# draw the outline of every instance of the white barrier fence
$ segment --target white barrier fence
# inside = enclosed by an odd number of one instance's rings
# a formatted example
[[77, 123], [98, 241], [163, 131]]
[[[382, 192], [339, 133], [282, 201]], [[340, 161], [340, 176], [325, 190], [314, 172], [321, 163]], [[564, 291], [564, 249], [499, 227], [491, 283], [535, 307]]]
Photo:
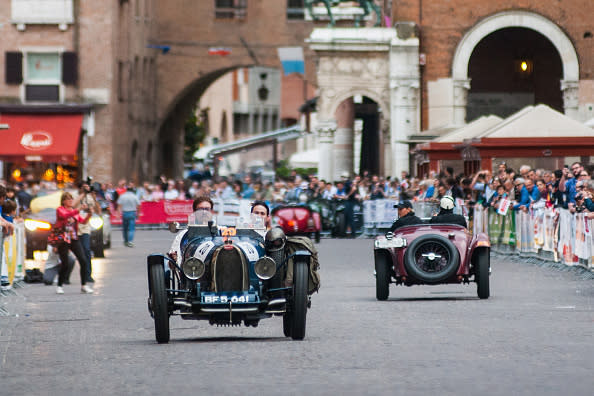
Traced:
[[563, 263], [570, 266], [579, 265], [589, 269], [594, 269], [594, 237], [592, 231], [594, 224], [594, 220], [588, 219], [585, 213], [570, 213], [567, 209], [551, 208], [540, 208], [529, 212], [517, 211], [510, 211], [505, 217], [492, 210], [486, 210], [481, 207], [476, 207], [474, 215], [473, 232], [485, 232], [489, 234], [493, 249], [525, 256], [531, 256]]
[[1, 285], [3, 289], [11, 288], [14, 283], [24, 280], [25, 270], [26, 244], [25, 237], [25, 230], [24, 223], [15, 223], [15, 231], [12, 235], [6, 236], [0, 235], [0, 258], [1, 262], [0, 269], [0, 277]]

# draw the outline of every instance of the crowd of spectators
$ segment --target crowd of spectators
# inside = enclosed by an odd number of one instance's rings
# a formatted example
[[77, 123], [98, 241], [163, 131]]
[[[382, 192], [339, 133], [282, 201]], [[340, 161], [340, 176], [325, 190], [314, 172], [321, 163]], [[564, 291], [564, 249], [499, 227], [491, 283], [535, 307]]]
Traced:
[[[577, 162], [557, 170], [533, 169], [525, 164], [516, 171], [502, 162], [498, 164], [494, 172], [482, 170], [471, 175], [455, 174], [451, 167], [438, 174], [431, 174], [428, 178], [418, 179], [403, 172], [400, 178], [382, 177], [366, 173], [352, 177], [345, 173], [338, 181], [330, 182], [319, 178], [315, 175], [299, 175], [294, 172], [288, 178], [265, 182], [249, 174], [239, 178], [219, 178], [183, 179], [173, 180], [162, 176], [157, 183], [144, 182], [139, 185], [123, 179], [116, 183], [92, 183], [99, 198], [113, 202], [128, 189], [132, 189], [141, 201], [193, 199], [199, 196], [209, 196], [213, 199], [244, 199], [265, 201], [273, 205], [281, 202], [302, 201], [316, 198], [355, 201], [385, 199], [439, 202], [442, 197], [449, 195], [456, 199], [462, 199], [469, 209], [476, 204], [497, 209], [504, 202], [511, 203], [511, 209], [526, 211], [541, 207], [559, 207], [568, 209], [572, 212], [594, 212], [594, 203], [592, 199], [594, 184], [589, 172], [581, 163]], [[6, 185], [6, 201], [17, 201], [19, 210], [27, 210], [33, 197], [57, 190], [55, 183], [43, 182], [34, 184], [19, 183]]]

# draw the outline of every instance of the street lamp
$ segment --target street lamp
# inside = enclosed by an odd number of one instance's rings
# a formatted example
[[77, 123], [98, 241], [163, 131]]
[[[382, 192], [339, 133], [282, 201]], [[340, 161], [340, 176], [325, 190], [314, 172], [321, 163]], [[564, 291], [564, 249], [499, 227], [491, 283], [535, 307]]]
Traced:
[[258, 94], [258, 98], [263, 102], [267, 100], [269, 93], [269, 92], [268, 88], [264, 85], [264, 81], [265, 81], [267, 77], [267, 73], [261, 73], [260, 76], [262, 83], [261, 87], [259, 88], [257, 92]]

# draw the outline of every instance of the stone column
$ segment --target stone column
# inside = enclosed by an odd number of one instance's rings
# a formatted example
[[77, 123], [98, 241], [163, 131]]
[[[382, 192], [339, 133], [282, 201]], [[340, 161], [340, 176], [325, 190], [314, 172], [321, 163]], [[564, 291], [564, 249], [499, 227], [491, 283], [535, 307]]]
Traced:
[[348, 172], [349, 176], [353, 174], [353, 147], [354, 135], [353, 131], [355, 110], [353, 98], [351, 97], [342, 102], [338, 107], [335, 114], [337, 124], [337, 128], [334, 136], [333, 153], [334, 167], [333, 176], [334, 180], [338, 180], [343, 173]]
[[454, 80], [453, 84], [454, 92], [454, 121], [453, 119], [455, 125], [464, 125], [466, 122], [466, 116], [467, 98], [470, 87], [471, 79], [465, 80]]
[[319, 161], [318, 172], [319, 178], [331, 183], [334, 182], [333, 175], [333, 148], [334, 136], [336, 129], [336, 123], [333, 121], [329, 121], [325, 122], [321, 122], [317, 124], [316, 129], [318, 139]]
[[417, 38], [404, 39], [395, 39], [391, 40], [390, 57], [390, 81], [389, 85], [391, 106], [390, 111], [390, 150], [390, 169], [387, 175], [400, 178], [402, 171], [409, 172], [409, 145], [405, 142], [411, 135], [419, 132], [420, 110], [419, 90], [420, 84], [419, 59], [419, 43]]
[[381, 138], [382, 146], [380, 162], [380, 169], [383, 169], [383, 174], [380, 176], [391, 176], [392, 170], [391, 172], [392, 166], [391, 143], [390, 128], [389, 123], [382, 120], [381, 123], [381, 131], [382, 133]]
[[564, 113], [569, 117], [577, 121], [579, 117], [578, 111], [579, 101], [578, 95], [579, 85], [579, 81], [561, 80], [561, 89], [563, 93], [564, 109]]
[[409, 145], [405, 142], [410, 135], [418, 132], [419, 108], [418, 104], [419, 100], [419, 85], [418, 80], [407, 80], [401, 79], [391, 83], [392, 94], [391, 135], [391, 167], [388, 175], [400, 178], [402, 171], [410, 172], [409, 149]]

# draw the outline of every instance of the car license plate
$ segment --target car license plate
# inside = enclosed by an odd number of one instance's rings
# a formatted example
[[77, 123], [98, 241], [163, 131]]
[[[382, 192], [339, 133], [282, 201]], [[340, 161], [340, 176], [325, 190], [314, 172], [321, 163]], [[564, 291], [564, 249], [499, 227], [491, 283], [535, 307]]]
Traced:
[[201, 299], [202, 303], [207, 304], [218, 304], [239, 303], [253, 303], [257, 302], [257, 297], [255, 293], [244, 292], [242, 293], [227, 293], [223, 294], [219, 293], [207, 293], [201, 293]]

